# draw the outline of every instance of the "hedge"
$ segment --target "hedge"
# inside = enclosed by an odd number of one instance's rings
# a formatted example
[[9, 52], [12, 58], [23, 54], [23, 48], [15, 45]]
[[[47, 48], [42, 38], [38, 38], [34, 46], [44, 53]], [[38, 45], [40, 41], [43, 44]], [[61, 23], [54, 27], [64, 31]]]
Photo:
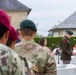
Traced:
[[[55, 44], [60, 46], [60, 42], [62, 38], [63, 37], [46, 37], [47, 41], [47, 46], [50, 48], [52, 48], [52, 50], [56, 47], [51, 45], [54, 44]], [[73, 47], [76, 43], [76, 39], [75, 41], [76, 37], [71, 37], [70, 42], [71, 40], [71, 48], [73, 48]], [[34, 38], [35, 42], [39, 44], [39, 41], [41, 37], [36, 37]]]

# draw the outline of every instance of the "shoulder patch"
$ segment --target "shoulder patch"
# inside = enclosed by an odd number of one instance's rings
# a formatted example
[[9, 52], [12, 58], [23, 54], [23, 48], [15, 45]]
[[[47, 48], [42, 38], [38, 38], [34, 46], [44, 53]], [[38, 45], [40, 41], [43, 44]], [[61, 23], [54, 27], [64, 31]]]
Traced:
[[63, 41], [64, 43], [68, 41], [66, 40], [65, 38]]
[[33, 68], [34, 71], [39, 72], [38, 68], [34, 65]]

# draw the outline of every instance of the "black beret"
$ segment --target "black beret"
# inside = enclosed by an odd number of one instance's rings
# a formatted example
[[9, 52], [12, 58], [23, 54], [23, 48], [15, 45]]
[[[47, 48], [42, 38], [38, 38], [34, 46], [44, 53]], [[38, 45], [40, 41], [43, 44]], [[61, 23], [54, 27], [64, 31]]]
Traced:
[[70, 30], [66, 30], [66, 31], [69, 35], [73, 35], [73, 32]]
[[30, 28], [35, 31], [37, 31], [36, 25], [35, 25], [33, 21], [26, 19], [27, 20], [23, 20], [20, 24], [20, 28]]

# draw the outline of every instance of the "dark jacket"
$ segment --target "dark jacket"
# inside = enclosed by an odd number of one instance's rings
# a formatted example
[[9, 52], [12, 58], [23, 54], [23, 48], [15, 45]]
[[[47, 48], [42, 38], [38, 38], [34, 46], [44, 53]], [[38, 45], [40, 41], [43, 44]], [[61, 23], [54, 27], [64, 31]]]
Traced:
[[19, 43], [21, 40], [18, 38], [16, 41], [16, 43]]
[[70, 39], [65, 36], [65, 37], [62, 38], [61, 43], [61, 45], [60, 43], [62, 51], [61, 56], [61, 60], [66, 61], [66, 60], [69, 61], [71, 60], [72, 51], [70, 41]]

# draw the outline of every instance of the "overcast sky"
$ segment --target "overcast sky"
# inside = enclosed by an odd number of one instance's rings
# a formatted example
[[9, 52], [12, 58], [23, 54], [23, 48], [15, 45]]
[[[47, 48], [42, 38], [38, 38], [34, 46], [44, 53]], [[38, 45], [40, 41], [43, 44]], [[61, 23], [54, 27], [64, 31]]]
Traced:
[[32, 9], [32, 10], [28, 16], [28, 19], [32, 19], [30, 20], [34, 21], [35, 24], [37, 24], [38, 33], [43, 34], [41, 35], [47, 36], [48, 34], [48, 30], [54, 26], [59, 24], [58, 20], [59, 21], [62, 22], [63, 21], [72, 14], [76, 11], [76, 0], [18, 0], [27, 6]]

